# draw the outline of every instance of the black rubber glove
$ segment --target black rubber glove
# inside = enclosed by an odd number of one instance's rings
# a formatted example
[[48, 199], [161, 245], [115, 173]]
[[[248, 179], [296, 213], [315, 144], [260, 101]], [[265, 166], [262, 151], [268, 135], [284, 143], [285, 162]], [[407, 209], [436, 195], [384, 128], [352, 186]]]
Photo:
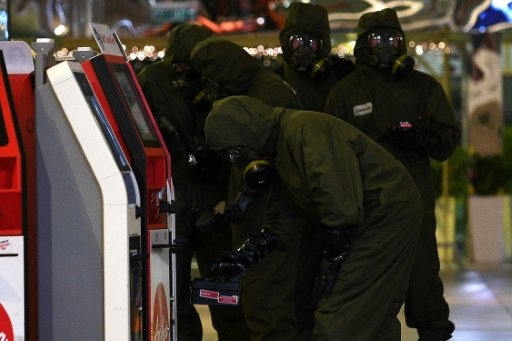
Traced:
[[215, 281], [220, 281], [224, 282], [231, 281], [236, 281], [245, 275], [247, 265], [244, 258], [236, 251], [230, 251], [232, 252], [224, 251], [220, 256], [216, 262], [213, 265], [211, 269], [212, 273], [212, 279]]
[[260, 193], [254, 190], [249, 189], [245, 188], [238, 193], [233, 201], [232, 201], [227, 209], [229, 216], [230, 221], [236, 223], [241, 223], [244, 219], [249, 208], [252, 203], [256, 201]]
[[389, 135], [393, 143], [397, 146], [403, 150], [408, 151], [414, 151], [419, 149], [423, 142], [423, 135], [416, 125], [411, 124], [411, 123], [406, 121], [402, 121], [392, 126], [389, 130]]
[[247, 267], [261, 262], [269, 252], [271, 252], [277, 248], [278, 241], [274, 234], [267, 230], [263, 229], [262, 231], [252, 234], [243, 244], [238, 250], [227, 252], [223, 252], [217, 261], [212, 265], [212, 276], [214, 280], [221, 281], [229, 281], [236, 280], [244, 275]]
[[430, 135], [428, 136], [424, 136], [419, 147], [419, 151], [425, 154], [429, 154], [434, 153], [440, 149], [442, 145], [441, 139], [438, 137], [434, 135]]
[[350, 247], [349, 233], [347, 231], [338, 229], [326, 229], [324, 232], [324, 244], [323, 259], [320, 266], [320, 270], [315, 280], [314, 293], [317, 297], [328, 297], [331, 293], [342, 264], [348, 255]]

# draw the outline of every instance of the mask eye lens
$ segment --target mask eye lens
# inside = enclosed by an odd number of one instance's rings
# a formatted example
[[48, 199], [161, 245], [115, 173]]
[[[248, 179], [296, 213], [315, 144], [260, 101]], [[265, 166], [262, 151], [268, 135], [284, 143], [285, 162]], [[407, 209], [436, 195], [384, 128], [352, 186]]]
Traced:
[[375, 32], [371, 32], [368, 38], [369, 47], [372, 48], [380, 47], [382, 45], [383, 41], [383, 37], [381, 33]]
[[320, 45], [321, 45], [319, 40], [315, 38], [311, 38], [309, 41], [309, 46], [310, 46], [312, 51], [315, 52], [316, 52], [320, 49]]
[[396, 49], [400, 47], [403, 39], [401, 35], [397, 32], [371, 32], [368, 37], [368, 43], [370, 48], [373, 48], [385, 46], [390, 47]]
[[245, 162], [247, 159], [246, 155], [241, 147], [234, 147], [230, 148], [226, 148], [222, 153], [229, 162], [233, 164], [239, 164]]
[[304, 40], [302, 36], [296, 35], [292, 35], [290, 38], [289, 43], [290, 41], [290, 47], [293, 49], [291, 50], [296, 50], [300, 48], [304, 45]]
[[290, 37], [289, 43], [292, 50], [297, 50], [303, 47], [309, 47], [313, 52], [317, 52], [322, 46], [322, 41], [314, 35], [300, 34], [295, 34]]
[[402, 36], [397, 33], [393, 33], [388, 36], [388, 40], [389, 46], [390, 46], [396, 49], [400, 47], [402, 42]]

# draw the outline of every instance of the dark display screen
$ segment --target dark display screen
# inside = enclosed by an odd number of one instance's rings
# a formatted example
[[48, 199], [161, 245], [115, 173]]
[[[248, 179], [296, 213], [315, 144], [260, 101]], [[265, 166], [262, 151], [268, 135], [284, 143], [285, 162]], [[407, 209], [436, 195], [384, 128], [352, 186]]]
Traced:
[[159, 142], [158, 138], [149, 121], [145, 110], [132, 81], [128, 74], [128, 71], [126, 65], [118, 64], [114, 64], [113, 66], [114, 73], [127, 104], [129, 107], [131, 115], [134, 120], [140, 135], [143, 141], [146, 146], [158, 146]]
[[[7, 145], [8, 141], [5, 123], [5, 120], [2, 106], [0, 104], [0, 145], [3, 146]], [[3, 88], [7, 89], [8, 87], [7, 81], [8, 83], [7, 73], [5, 69], [5, 63], [4, 59], [3, 52], [4, 51], [0, 50], [0, 62], [1, 66], [0, 71], [0, 79], [3, 83]], [[6, 96], [9, 94], [5, 94]]]
[[0, 105], [0, 146], [4, 146], [6, 145], [8, 141], [5, 126], [3, 112], [3, 111]]
[[118, 166], [121, 170], [130, 170], [129, 164], [125, 155], [117, 139], [116, 138], [111, 126], [106, 117], [99, 103], [93, 93], [93, 91], [84, 73], [74, 72], [74, 75], [89, 105], [90, 109], [93, 113], [113, 154]]

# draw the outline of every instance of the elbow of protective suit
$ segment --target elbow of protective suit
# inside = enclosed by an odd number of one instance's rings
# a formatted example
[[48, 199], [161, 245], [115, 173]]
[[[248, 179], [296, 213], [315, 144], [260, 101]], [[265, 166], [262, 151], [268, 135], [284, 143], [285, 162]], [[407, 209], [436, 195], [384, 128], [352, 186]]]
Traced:
[[444, 161], [448, 159], [452, 154], [456, 147], [456, 143], [458, 142], [458, 139], [452, 139], [436, 135], [431, 135], [426, 138], [420, 147], [419, 151], [438, 161]]

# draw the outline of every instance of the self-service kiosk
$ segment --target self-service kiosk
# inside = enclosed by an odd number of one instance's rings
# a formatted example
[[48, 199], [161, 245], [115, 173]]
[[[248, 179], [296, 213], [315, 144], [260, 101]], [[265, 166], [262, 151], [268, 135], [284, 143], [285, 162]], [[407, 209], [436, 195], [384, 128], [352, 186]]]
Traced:
[[39, 340], [132, 340], [130, 321], [131, 301], [131, 291], [138, 291], [130, 284], [130, 238], [139, 238], [141, 231], [141, 221], [136, 211], [140, 204], [139, 187], [126, 156], [121, 147], [79, 64], [70, 62], [62, 62], [47, 70], [48, 83], [36, 89], [37, 112], [36, 116], [38, 160], [38, 192], [39, 212], [38, 219], [39, 281]]
[[26, 221], [26, 229], [24, 233], [25, 257], [24, 261], [25, 277], [25, 316], [24, 320], [26, 339], [36, 339], [37, 323], [37, 252], [36, 233], [37, 217], [36, 194], [36, 163], [35, 134], [34, 77], [34, 63], [32, 51], [28, 44], [22, 41], [0, 41], [0, 48], [3, 52], [13, 103], [19, 125], [25, 158], [25, 169], [26, 197], [25, 201]]
[[176, 256], [171, 251], [174, 238], [174, 222], [169, 215], [172, 211], [170, 164], [170, 158], [152, 115], [141, 91], [132, 68], [123, 56], [117, 55], [100, 54], [83, 63], [83, 68], [98, 98], [104, 107], [110, 105], [113, 115], [108, 118], [119, 126], [118, 138], [125, 141], [127, 149], [133, 160], [133, 167], [138, 183], [147, 190], [141, 196], [141, 216], [143, 231], [141, 235], [142, 281], [145, 294], [142, 297], [143, 314], [140, 329], [143, 338], [149, 340], [166, 340], [170, 329], [170, 340], [176, 340], [176, 322], [175, 277], [171, 281], [169, 273], [174, 273], [170, 266], [175, 263], [172, 259]]
[[15, 113], [12, 96], [5, 64], [4, 53], [0, 50], [0, 340], [24, 339], [26, 334], [25, 263], [25, 235], [27, 231], [27, 196], [26, 167], [24, 151], [19, 123]]

